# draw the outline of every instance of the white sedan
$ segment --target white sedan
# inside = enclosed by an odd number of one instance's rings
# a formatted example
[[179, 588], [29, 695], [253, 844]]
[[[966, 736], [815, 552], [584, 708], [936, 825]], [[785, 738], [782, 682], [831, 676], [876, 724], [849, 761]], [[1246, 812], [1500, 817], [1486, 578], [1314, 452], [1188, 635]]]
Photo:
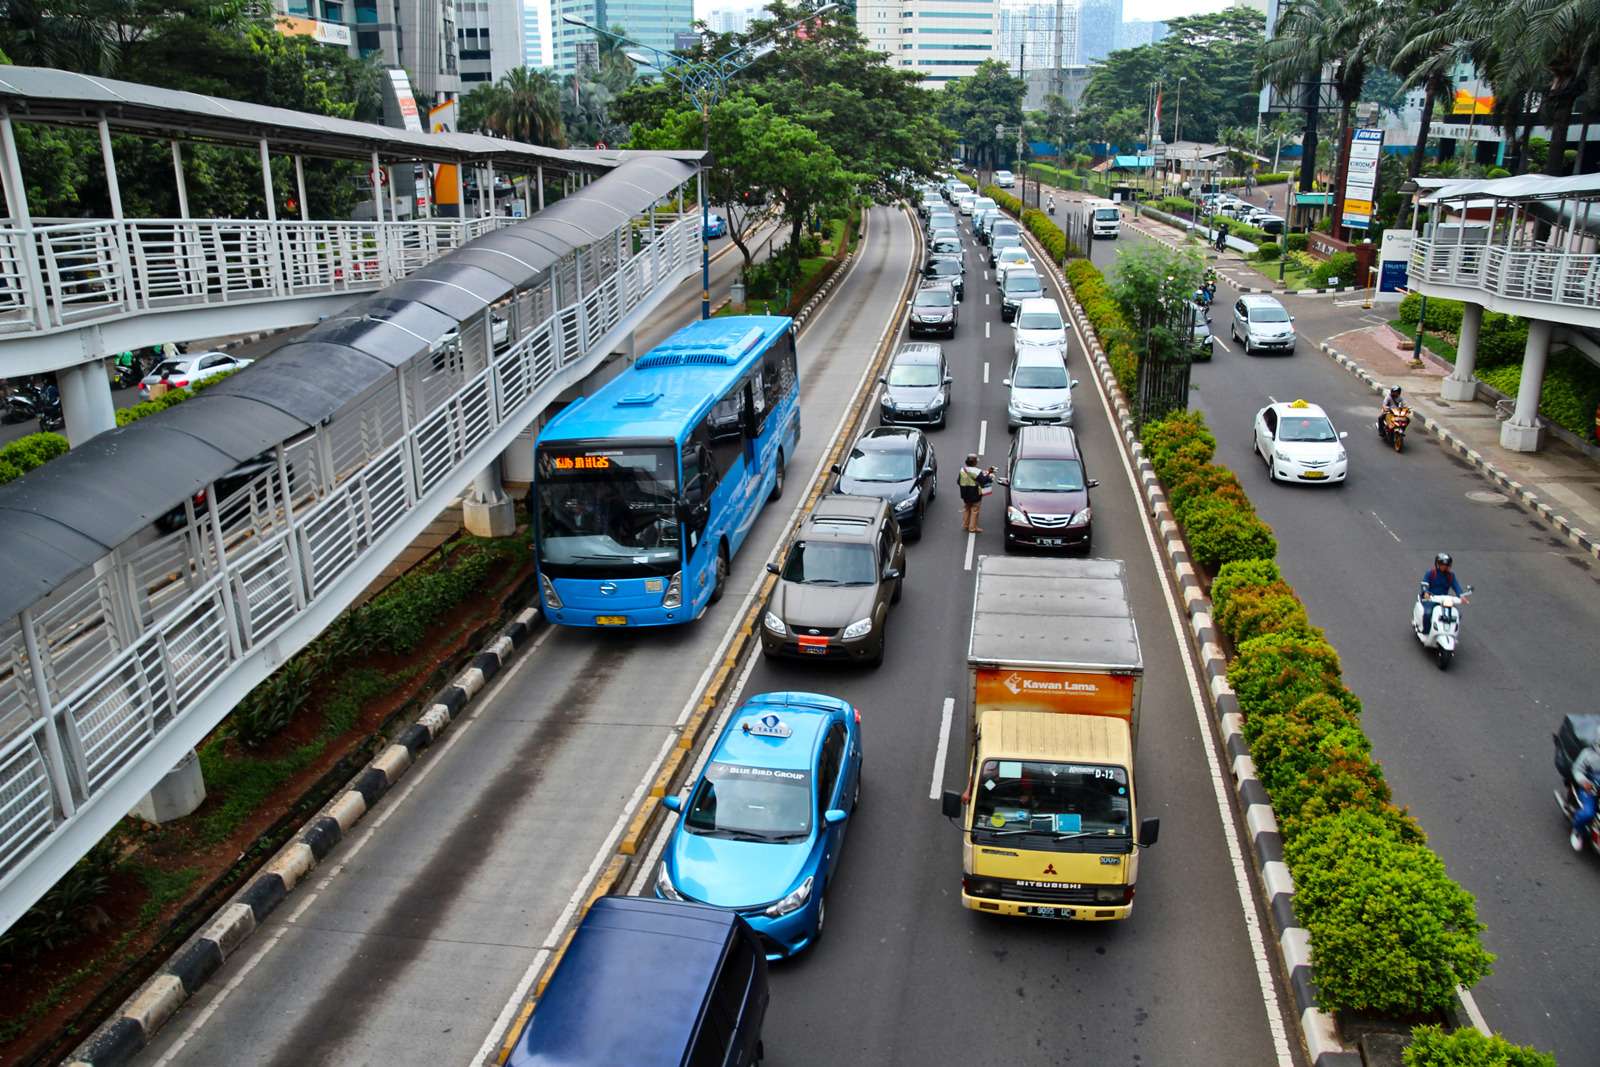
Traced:
[[221, 352], [210, 351], [183, 355], [176, 358], [163, 361], [140, 381], [138, 388], [140, 395], [148, 399], [152, 386], [162, 382], [169, 388], [183, 388], [203, 380], [240, 369], [251, 364], [254, 360], [229, 355]]
[[1336, 430], [1323, 409], [1304, 400], [1271, 403], [1259, 411], [1254, 419], [1253, 436], [1255, 450], [1265, 463], [1269, 481], [1322, 482], [1344, 483], [1348, 472], [1347, 454], [1342, 442], [1348, 433]]

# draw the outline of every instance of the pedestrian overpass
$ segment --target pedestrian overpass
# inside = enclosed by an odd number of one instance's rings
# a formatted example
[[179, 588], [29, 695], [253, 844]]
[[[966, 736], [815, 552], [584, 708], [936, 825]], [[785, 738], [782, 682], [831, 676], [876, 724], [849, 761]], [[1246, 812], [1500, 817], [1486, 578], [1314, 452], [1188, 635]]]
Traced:
[[[0, 822], [0, 931], [8, 927], [211, 733], [241, 698], [336, 619], [448, 503], [495, 468], [498, 457], [548, 404], [620, 349], [667, 295], [698, 269], [701, 245], [698, 211], [684, 209], [698, 163], [670, 155], [581, 153], [529, 165], [566, 167], [568, 195], [527, 219], [447, 220], [450, 237], [407, 260], [371, 230], [338, 253], [326, 240], [343, 224], [323, 223], [316, 241], [267, 224], [253, 245], [220, 237], [233, 220], [185, 221], [197, 243], [156, 270], [139, 223], [76, 221], [100, 266], [75, 282], [98, 296], [76, 300], [60, 269], [62, 241], [12, 216], [1, 240], [0, 293], [14, 287], [0, 339], [0, 374], [40, 360], [40, 337], [78, 331], [68, 353], [103, 382], [99, 354], [83, 357], [108, 322], [135, 331], [141, 318], [229, 304], [262, 308], [297, 299], [298, 278], [345, 286], [331, 315], [264, 361], [157, 415], [77, 441], [70, 453], [0, 488]], [[15, 98], [0, 86], [0, 152], [7, 194], [21, 187], [13, 132]], [[246, 460], [270, 458], [248, 485], [219, 500], [215, 483]], [[363, 276], [343, 274], [370, 252], [382, 261]], [[248, 298], [222, 282], [247, 276], [260, 290]], [[185, 281], [185, 270], [204, 264], [205, 283]], [[174, 519], [169, 534], [153, 525], [165, 515]], [[529, 148], [494, 142], [495, 153]]]

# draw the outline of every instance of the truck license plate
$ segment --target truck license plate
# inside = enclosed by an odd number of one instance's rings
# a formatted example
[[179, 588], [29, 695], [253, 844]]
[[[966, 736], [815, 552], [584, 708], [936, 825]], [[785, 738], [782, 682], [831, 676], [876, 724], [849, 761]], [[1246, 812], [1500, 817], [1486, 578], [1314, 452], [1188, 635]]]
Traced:
[[1052, 919], [1072, 919], [1075, 915], [1075, 909], [1060, 907], [1036, 906], [1028, 909], [1028, 914], [1034, 917]]
[[606, 615], [596, 616], [596, 625], [603, 626], [621, 626], [626, 625], [627, 621], [626, 616]]

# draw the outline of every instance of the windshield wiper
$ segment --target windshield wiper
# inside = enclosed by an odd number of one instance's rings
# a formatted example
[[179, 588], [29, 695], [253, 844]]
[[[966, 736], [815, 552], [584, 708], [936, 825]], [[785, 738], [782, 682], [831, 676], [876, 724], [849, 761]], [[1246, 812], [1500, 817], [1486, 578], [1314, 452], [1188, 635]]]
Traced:
[[801, 579], [801, 584], [834, 585], [846, 584], [841, 579], [829, 578], [808, 578]]
[[773, 836], [756, 831], [727, 828], [716, 828], [711, 830], [703, 832], [709, 836], [723, 837], [728, 839], [746, 841], [768, 842], [774, 840]]

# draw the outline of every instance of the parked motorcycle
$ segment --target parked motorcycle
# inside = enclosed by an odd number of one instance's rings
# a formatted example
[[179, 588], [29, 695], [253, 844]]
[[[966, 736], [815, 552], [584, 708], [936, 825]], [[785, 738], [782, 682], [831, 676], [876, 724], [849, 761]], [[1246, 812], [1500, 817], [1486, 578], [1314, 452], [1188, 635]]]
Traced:
[[[1572, 763], [1587, 745], [1600, 735], [1600, 714], [1572, 714], [1564, 717], [1558, 732], [1552, 735], [1555, 748], [1554, 761], [1560, 784], [1553, 792], [1556, 802], [1569, 828], [1577, 809], [1578, 799], [1577, 787], [1572, 783], [1571, 772]], [[1590, 822], [1588, 830], [1588, 843], [1596, 852], [1600, 852], [1600, 817]]]
[[36, 410], [41, 432], [58, 432], [64, 429], [64, 419], [58, 386], [51, 381], [36, 389]]
[[[1444, 670], [1448, 668], [1457, 648], [1460, 624], [1459, 608], [1472, 593], [1472, 586], [1467, 586], [1460, 597], [1452, 595], [1436, 595], [1425, 599], [1426, 583], [1421, 583], [1412, 614], [1413, 630], [1423, 648], [1436, 656], [1439, 669]], [[1431, 625], [1424, 629], [1428, 603], [1433, 605]]]
[[31, 386], [23, 386], [4, 397], [3, 408], [0, 408], [0, 423], [13, 424], [29, 420], [37, 417], [36, 405]]
[[1397, 408], [1385, 408], [1381, 414], [1378, 426], [1378, 431], [1382, 440], [1393, 448], [1397, 453], [1403, 451], [1405, 434], [1411, 417], [1410, 407], [1404, 406]]
[[142, 358], [136, 356], [127, 364], [120, 364], [113, 366], [112, 385], [114, 389], [120, 390], [134, 387], [141, 381], [147, 372]]

